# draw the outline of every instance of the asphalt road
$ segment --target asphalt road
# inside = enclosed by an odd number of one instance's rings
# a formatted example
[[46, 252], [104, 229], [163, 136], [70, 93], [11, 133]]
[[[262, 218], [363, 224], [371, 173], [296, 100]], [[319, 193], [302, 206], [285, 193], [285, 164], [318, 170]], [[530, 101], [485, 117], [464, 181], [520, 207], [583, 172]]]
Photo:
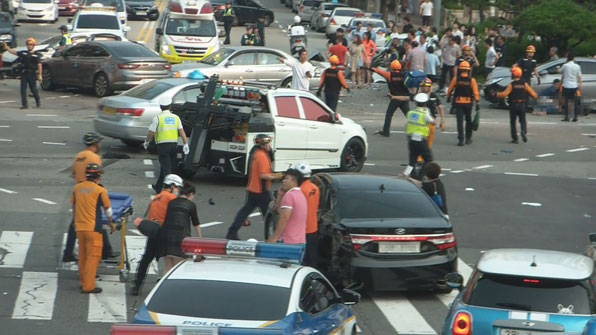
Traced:
[[[111, 323], [129, 320], [143, 299], [125, 294], [129, 288], [118, 281], [118, 270], [102, 265], [98, 285], [107, 291], [93, 297], [79, 294], [77, 272], [71, 266], [60, 263], [64, 234], [70, 221], [68, 200], [73, 184], [69, 174], [72, 157], [83, 148], [80, 137], [92, 128], [97, 99], [86, 92], [70, 91], [42, 92], [42, 109], [19, 110], [18, 81], [2, 80], [0, 86], [0, 313], [1, 334], [107, 334]], [[470, 146], [456, 147], [455, 118], [447, 114], [446, 132], [437, 131], [433, 153], [444, 169], [442, 178], [447, 188], [449, 212], [458, 240], [461, 272], [467, 275], [483, 250], [505, 247], [542, 248], [581, 253], [596, 222], [594, 206], [596, 175], [596, 117], [581, 117], [578, 123], [561, 123], [558, 116], [528, 116], [529, 142], [524, 144], [509, 144], [508, 112], [483, 106], [481, 126]], [[362, 334], [432, 334], [441, 332], [451, 295], [411, 292], [367, 294], [355, 308]], [[403, 171], [407, 158], [402, 114], [396, 112], [390, 139], [372, 135], [382, 124], [387, 103], [384, 86], [375, 86], [371, 89], [356, 90], [340, 100], [339, 111], [343, 117], [349, 117], [364, 125], [369, 135], [369, 156], [363, 173], [395, 175]], [[117, 140], [106, 139], [103, 143], [105, 174], [103, 182], [111, 192], [123, 192], [133, 196], [136, 215], [144, 213], [153, 191], [147, 187], [153, 182], [158, 166], [155, 157], [138, 148], [127, 147]], [[205, 237], [222, 237], [244, 199], [245, 180], [225, 178], [212, 173], [201, 173], [192, 180], [198, 191], [197, 203]], [[273, 0], [265, 0], [276, 13], [277, 22], [266, 30], [266, 45], [286, 50], [290, 48], [283, 30], [294, 15]], [[53, 35], [66, 20], [62, 17], [58, 23], [51, 25], [24, 23], [19, 28], [20, 46], [29, 35], [41, 39]], [[153, 45], [153, 23], [146, 21], [132, 21], [129, 36]], [[127, 230], [128, 251], [134, 264], [142, 251], [143, 239], [129, 226]], [[252, 225], [241, 230], [241, 237], [263, 239], [262, 219], [258, 213], [251, 217]], [[310, 33], [309, 40], [310, 48], [323, 48], [325, 41], [322, 34]], [[147, 293], [158, 277], [152, 273], [142, 293]], [[114, 248], [119, 251], [120, 236], [115, 234], [110, 237]], [[232, 41], [239, 43], [242, 27], [233, 30]]]

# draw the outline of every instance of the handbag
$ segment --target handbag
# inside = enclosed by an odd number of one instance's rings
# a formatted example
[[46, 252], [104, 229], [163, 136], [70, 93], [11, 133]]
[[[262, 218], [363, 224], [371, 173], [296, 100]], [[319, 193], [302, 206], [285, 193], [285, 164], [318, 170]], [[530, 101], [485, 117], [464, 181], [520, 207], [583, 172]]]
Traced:
[[474, 117], [473, 116], [472, 127], [473, 131], [477, 131], [479, 127], [479, 111], [476, 111]]
[[434, 189], [434, 193], [431, 196], [432, 199], [440, 209], [441, 208], [443, 207], [443, 201], [442, 197], [437, 191], [436, 182], [433, 182]]

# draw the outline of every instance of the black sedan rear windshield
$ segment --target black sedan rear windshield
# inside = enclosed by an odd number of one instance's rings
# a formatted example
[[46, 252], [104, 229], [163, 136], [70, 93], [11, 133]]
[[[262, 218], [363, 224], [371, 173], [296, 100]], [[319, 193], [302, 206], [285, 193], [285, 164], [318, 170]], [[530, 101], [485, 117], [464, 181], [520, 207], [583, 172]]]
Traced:
[[591, 302], [588, 283], [582, 281], [519, 277], [487, 274], [482, 274], [475, 284], [467, 302], [470, 305], [495, 308], [552, 313], [558, 313], [561, 308], [573, 308], [572, 314], [593, 314], [595, 309]]
[[429, 198], [421, 192], [401, 192], [386, 190], [383, 191], [341, 190], [337, 197], [336, 205], [338, 208], [338, 213], [341, 218], [350, 219], [396, 218], [414, 218], [435, 217], [439, 216], [439, 214]]
[[115, 54], [121, 57], [158, 57], [154, 52], [145, 46], [131, 42], [127, 43], [117, 42], [119, 43], [110, 43], [109, 49]]
[[88, 14], [86, 15], [80, 15], [77, 24], [76, 28], [81, 29], [103, 29], [116, 30], [120, 29], [118, 22], [118, 17], [110, 15], [92, 14]]
[[232, 282], [203, 280], [170, 279], [165, 281], [153, 295], [147, 307], [149, 311], [184, 316], [217, 319], [241, 320], [254, 321], [277, 320], [284, 318], [288, 307], [290, 289], [286, 288], [266, 285]]
[[174, 86], [158, 81], [152, 81], [147, 83], [139, 85], [123, 93], [122, 95], [127, 96], [133, 97], [146, 100], [150, 100], [153, 99], [164, 92], [172, 88]]

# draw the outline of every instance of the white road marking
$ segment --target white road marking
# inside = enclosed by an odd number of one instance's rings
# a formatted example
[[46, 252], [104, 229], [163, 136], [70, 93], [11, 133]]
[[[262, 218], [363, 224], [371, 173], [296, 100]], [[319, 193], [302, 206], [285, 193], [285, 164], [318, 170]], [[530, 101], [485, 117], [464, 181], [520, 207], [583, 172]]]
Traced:
[[391, 130], [390, 133], [394, 133], [401, 134], [405, 133], [405, 131], [393, 130]]
[[516, 162], [528, 161], [530, 159], [528, 158], [519, 158], [514, 160]]
[[219, 225], [219, 224], [223, 224], [225, 222], [214, 221], [216, 222], [211, 222], [203, 224], [200, 225], [201, 228], [203, 228]]
[[465, 191], [474, 191], [474, 188], [465, 188]]
[[52, 114], [26, 114], [27, 116], [40, 117], [55, 117], [58, 115]]
[[453, 169], [449, 168], [441, 168], [441, 170], [446, 171], [450, 171]]
[[551, 122], [528, 122], [529, 125], [554, 125], [559, 123]]
[[365, 166], [375, 166], [375, 163], [364, 163]]
[[0, 125], [0, 128], [9, 128], [12, 126], [6, 125]]
[[44, 99], [50, 100], [53, 100], [57, 98], [55, 97], [48, 97]]
[[68, 98], [72, 96], [69, 95], [61, 95], [63, 96], [59, 96], [59, 98]]
[[498, 124], [501, 122], [495, 121], [480, 121], [481, 125], [482, 123], [487, 124]]
[[37, 126], [37, 128], [42, 129], [70, 129], [70, 126]]
[[429, 325], [425, 319], [411, 302], [402, 295], [396, 293], [389, 296], [386, 294], [373, 293], [371, 297], [373, 301], [379, 308], [398, 334], [415, 334], [419, 335], [424, 334], [436, 334], [435, 330]]
[[509, 175], [524, 176], [538, 176], [538, 174], [528, 173], [509, 172], [505, 172], [505, 175]]
[[457, 134], [457, 132], [455, 131], [444, 131], [441, 133], [446, 134]]
[[10, 194], [17, 194], [18, 192], [3, 188], [0, 188], [0, 192], [2, 192]]
[[40, 198], [32, 198], [32, 200], [33, 200], [47, 204], [54, 205], [58, 203], [45, 199], [41, 198]]
[[522, 202], [521, 205], [528, 206], [537, 207], [541, 207], [542, 205], [541, 203], [527, 202]]
[[153, 165], [152, 160], [150, 159], [144, 159], [143, 162], [145, 165]]
[[473, 167], [473, 169], [485, 169], [493, 167], [493, 165], [483, 165], [481, 166]]
[[152, 187], [153, 189], [152, 184], [149, 184], [147, 185], [148, 189], [152, 189]]
[[19, 291], [15, 304], [12, 317], [14, 319], [51, 320], [58, 286], [58, 273], [54, 272], [31, 272], [25, 271], [22, 275]]
[[254, 212], [253, 214], [252, 212], [249, 216], [248, 214], [248, 217], [252, 217], [261, 216], [261, 213], [259, 212]]
[[10, 139], [0, 139], [0, 142], [11, 142], [14, 140]]
[[465, 172], [464, 170], [455, 170], [451, 171], [451, 173], [457, 174]]
[[535, 156], [541, 158], [552, 156], [556, 155], [553, 153], [544, 153], [546, 154], [540, 154]]
[[44, 144], [51, 145], [55, 145], [66, 146], [66, 143], [56, 142], [41, 142]]
[[148, 178], [154, 178], [155, 176], [153, 171], [145, 171], [145, 176]]
[[[131, 266], [130, 273], [136, 273], [138, 265], [138, 263], [141, 259], [144, 253], [146, 244], [147, 237], [143, 235], [141, 236], [134, 236], [126, 235], [126, 242], [129, 260]], [[148, 274], [156, 274], [158, 271], [158, 267], [157, 263], [154, 259], [150, 265], [148, 269]]]
[[0, 101], [0, 104], [9, 103], [13, 103], [17, 101]]
[[125, 284], [120, 282], [119, 281], [119, 276], [115, 275], [102, 275], [101, 287], [104, 291], [99, 294], [89, 294], [88, 322], [105, 322], [109, 323], [122, 322], [126, 322], [127, 317], [126, 310], [126, 301]]
[[587, 179], [592, 180], [596, 180], [596, 177], [590, 177]]
[[[473, 270], [473, 269], [460, 258], [458, 258], [458, 271], [464, 278], [464, 286], [468, 280]], [[442, 303], [446, 306], [448, 306], [452, 303], [459, 292], [459, 291], [455, 289], [448, 294], [437, 294], [437, 296]]]
[[577, 152], [589, 150], [589, 148], [575, 148], [577, 149], [571, 149], [565, 151], [567, 152]]
[[4, 250], [5, 254], [0, 256], [0, 268], [23, 268], [31, 242], [33, 236], [33, 232], [11, 231], [3, 231], [0, 237], [0, 249]]
[[593, 134], [583, 133], [580, 135], [587, 136], [596, 136], [596, 134]]

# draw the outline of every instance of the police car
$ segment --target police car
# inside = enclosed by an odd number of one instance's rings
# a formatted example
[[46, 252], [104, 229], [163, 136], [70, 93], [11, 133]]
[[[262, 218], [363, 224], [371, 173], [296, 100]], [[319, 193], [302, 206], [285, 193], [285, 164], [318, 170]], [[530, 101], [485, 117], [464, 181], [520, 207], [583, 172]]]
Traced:
[[178, 264], [151, 291], [129, 325], [113, 325], [111, 335], [138, 333], [153, 330], [151, 334], [268, 334], [356, 334], [356, 319], [349, 305], [357, 303], [361, 296], [354, 291], [344, 290], [340, 295], [325, 277], [316, 269], [299, 265], [304, 253], [304, 246], [271, 243], [198, 238], [186, 238], [182, 244], [183, 251], [197, 255], [195, 260], [189, 259]]
[[596, 330], [596, 292], [594, 284], [594, 261], [586, 256], [564, 252], [532, 249], [497, 249], [485, 252], [480, 258], [465, 288], [462, 289], [463, 278], [457, 274], [450, 274], [446, 277], [448, 285], [462, 290], [453, 303], [445, 322], [443, 334], [469, 335], [474, 334], [515, 335], [548, 334], [594, 334]]

